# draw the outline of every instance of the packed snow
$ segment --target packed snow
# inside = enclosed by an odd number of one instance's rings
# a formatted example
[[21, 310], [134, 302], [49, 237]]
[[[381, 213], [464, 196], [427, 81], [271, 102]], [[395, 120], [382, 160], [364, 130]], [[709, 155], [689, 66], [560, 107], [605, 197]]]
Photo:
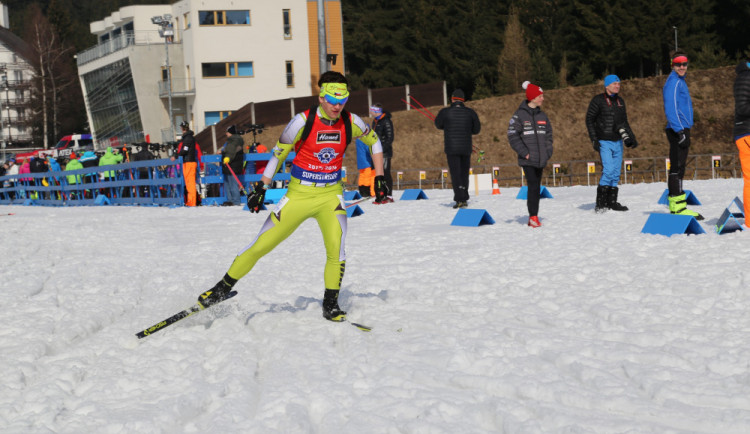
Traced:
[[369, 333], [321, 318], [324, 252], [318, 225], [310, 219], [236, 284], [240, 295], [140, 340], [134, 334], [187, 307], [223, 276], [237, 252], [252, 241], [269, 211], [253, 214], [236, 207], [165, 208], [149, 207], [70, 207], [0, 206], [0, 242], [4, 250], [0, 278], [3, 298], [0, 334], [0, 433], [750, 433], [750, 247], [750, 230], [716, 234], [716, 220], [743, 188], [740, 178], [685, 182], [703, 205], [689, 207], [703, 213], [705, 234], [664, 236], [640, 233], [650, 213], [668, 211], [657, 203], [665, 183], [621, 185], [619, 199], [629, 212], [594, 213], [595, 186], [549, 187], [554, 198], [540, 201], [541, 229], [528, 228], [526, 202], [515, 198], [519, 188], [503, 188], [500, 195], [472, 195], [469, 208], [486, 210], [496, 224], [467, 227], [450, 225], [455, 215], [451, 190], [425, 190], [428, 200], [399, 200], [387, 205], [359, 204], [364, 214], [349, 219], [346, 270], [339, 301], [351, 320], [374, 327]]

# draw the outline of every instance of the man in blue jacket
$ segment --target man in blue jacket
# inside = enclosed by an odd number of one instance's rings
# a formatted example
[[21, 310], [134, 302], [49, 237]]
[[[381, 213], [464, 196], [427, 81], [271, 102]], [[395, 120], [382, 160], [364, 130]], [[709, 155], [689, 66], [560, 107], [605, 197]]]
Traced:
[[682, 184], [685, 172], [690, 143], [690, 130], [693, 125], [693, 107], [688, 87], [685, 80], [688, 64], [688, 59], [685, 53], [678, 51], [671, 56], [671, 65], [673, 70], [667, 79], [663, 89], [663, 97], [664, 109], [667, 120], [666, 135], [670, 145], [669, 150], [670, 167], [668, 176], [669, 202], [669, 210], [673, 214], [694, 216], [698, 221], [704, 219], [699, 213], [686, 209], [686, 195], [682, 188]]

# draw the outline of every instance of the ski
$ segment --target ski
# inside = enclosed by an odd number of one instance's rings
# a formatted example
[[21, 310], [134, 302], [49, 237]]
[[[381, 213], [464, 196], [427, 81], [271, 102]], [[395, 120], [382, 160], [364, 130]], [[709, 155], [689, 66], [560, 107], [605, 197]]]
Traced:
[[[206, 308], [199, 303], [196, 303], [195, 305], [176, 314], [146, 329], [135, 334], [139, 340], [154, 333], [194, 314]], [[237, 295], [237, 291], [232, 291], [228, 293], [226, 298], [220, 301], [225, 301]], [[213, 306], [221, 302], [217, 302], [207, 307]]]
[[345, 207], [348, 208], [358, 204], [365, 201], [369, 200], [372, 197], [370, 196], [366, 196], [368, 197], [364, 197], [353, 202], [348, 203]]

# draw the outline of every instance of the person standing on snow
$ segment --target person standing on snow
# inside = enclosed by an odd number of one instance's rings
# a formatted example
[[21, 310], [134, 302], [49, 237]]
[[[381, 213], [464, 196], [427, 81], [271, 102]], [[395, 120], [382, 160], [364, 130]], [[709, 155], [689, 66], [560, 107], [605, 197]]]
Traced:
[[735, 121], [733, 131], [733, 137], [738, 148], [744, 182], [743, 191], [743, 201], [744, 211], [747, 226], [748, 211], [750, 211], [750, 61], [743, 61], [736, 68], [736, 79], [734, 85], [735, 113]]
[[351, 139], [358, 138], [371, 147], [376, 171], [375, 183], [376, 197], [382, 201], [387, 191], [383, 173], [382, 146], [377, 136], [361, 118], [344, 110], [349, 95], [348, 82], [343, 74], [328, 70], [318, 80], [320, 105], [298, 114], [288, 123], [274, 148], [261, 181], [254, 185], [254, 190], [248, 197], [247, 204], [251, 212], [258, 212], [273, 177], [283, 165], [290, 150], [296, 152], [291, 169], [291, 180], [286, 194], [264, 223], [255, 239], [238, 254], [222, 279], [212, 288], [199, 296], [198, 302], [204, 308], [226, 299], [239, 279], [246, 275], [260, 259], [295, 231], [299, 225], [310, 218], [316, 219], [322, 232], [326, 255], [323, 277], [325, 289], [322, 307], [324, 319], [338, 322], [346, 320], [346, 313], [338, 306], [338, 298], [345, 267], [345, 254], [344, 243], [347, 230], [347, 217], [343, 195], [341, 172], [344, 152]]
[[673, 70], [668, 77], [663, 88], [663, 102], [667, 123], [665, 131], [669, 144], [669, 153], [670, 165], [667, 183], [669, 192], [668, 197], [670, 214], [687, 215], [692, 216], [699, 220], [704, 220], [702, 215], [686, 208], [686, 195], [683, 189], [683, 183], [690, 143], [690, 132], [693, 125], [693, 107], [688, 87], [685, 78], [688, 67], [688, 59], [685, 53], [677, 51], [671, 57], [671, 65]]
[[617, 211], [628, 211], [627, 207], [622, 205], [617, 201], [619, 188], [618, 187], [623, 156], [623, 145], [633, 149], [638, 146], [637, 142], [628, 122], [624, 100], [619, 96], [620, 86], [620, 78], [616, 75], [607, 75], [604, 80], [605, 91], [594, 96], [589, 105], [586, 115], [586, 126], [595, 151], [600, 154], [602, 165], [602, 174], [597, 189], [595, 212], [601, 212], [611, 209]]
[[543, 89], [527, 81], [521, 86], [525, 89], [526, 97], [510, 120], [507, 134], [510, 145], [518, 156], [518, 164], [522, 169], [527, 180], [527, 207], [529, 215], [528, 226], [536, 228], [541, 226], [538, 216], [542, 173], [553, 152], [553, 138], [551, 124], [547, 116], [541, 109], [544, 100]]
[[237, 130], [235, 125], [231, 125], [227, 129], [226, 133], [227, 137], [227, 141], [222, 150], [222, 172], [224, 176], [224, 186], [227, 199], [221, 206], [227, 206], [240, 205], [241, 201], [240, 188], [235, 176], [239, 176], [243, 173], [245, 161], [244, 144], [244, 140]]
[[170, 160], [174, 161], [178, 157], [183, 157], [183, 176], [187, 193], [186, 202], [186, 206], [193, 207], [197, 205], [197, 196], [196, 177], [198, 164], [198, 160], [196, 148], [197, 145], [194, 138], [194, 132], [189, 129], [189, 125], [187, 121], [183, 121], [180, 125], [182, 132], [181, 139], [176, 156], [172, 156]]
[[393, 202], [392, 193], [393, 195], [393, 182], [391, 172], [391, 162], [393, 155], [394, 128], [390, 113], [384, 109], [380, 103], [375, 103], [370, 109], [370, 114], [373, 118], [372, 128], [375, 132], [380, 140], [383, 148], [383, 153], [384, 175], [386, 184], [388, 188], [388, 192], [385, 199], [381, 202], [375, 201], [376, 204]]
[[478, 116], [474, 110], [465, 106], [464, 101], [464, 92], [460, 89], [455, 89], [452, 95], [451, 106], [441, 109], [438, 113], [434, 121], [436, 127], [444, 131], [444, 151], [446, 155], [454, 194], [455, 208], [464, 208], [468, 206], [469, 195], [468, 191], [471, 156], [473, 149], [472, 135], [480, 133], [481, 126]]

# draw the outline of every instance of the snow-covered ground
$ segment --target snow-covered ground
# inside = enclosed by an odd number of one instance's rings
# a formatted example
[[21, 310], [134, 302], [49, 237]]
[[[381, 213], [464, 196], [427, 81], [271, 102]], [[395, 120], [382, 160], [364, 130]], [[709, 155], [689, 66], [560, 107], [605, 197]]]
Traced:
[[750, 433], [750, 246], [750, 230], [717, 235], [712, 226], [734, 197], [742, 194], [741, 179], [686, 182], [700, 201], [706, 234], [665, 236], [640, 233], [650, 212], [667, 211], [658, 201], [665, 183], [621, 186], [620, 202], [630, 207], [630, 212], [594, 214], [595, 187], [549, 187], [555, 198], [541, 200], [541, 229], [528, 228], [525, 201], [515, 199], [517, 188], [471, 198], [470, 207], [485, 209], [497, 223], [478, 227], [452, 227], [451, 191], [425, 190], [429, 200], [401, 201], [382, 206], [363, 203], [364, 214], [350, 219], [341, 303], [351, 320], [374, 327], [371, 333], [321, 318], [323, 242], [315, 221], [305, 223], [236, 285], [240, 295], [139, 341], [133, 334], [193, 304], [198, 295], [222, 277], [237, 252], [252, 240], [268, 212], [252, 214], [237, 207], [165, 208], [139, 207], [0, 207], [0, 217], [2, 320], [0, 331], [0, 433], [377, 433]]

